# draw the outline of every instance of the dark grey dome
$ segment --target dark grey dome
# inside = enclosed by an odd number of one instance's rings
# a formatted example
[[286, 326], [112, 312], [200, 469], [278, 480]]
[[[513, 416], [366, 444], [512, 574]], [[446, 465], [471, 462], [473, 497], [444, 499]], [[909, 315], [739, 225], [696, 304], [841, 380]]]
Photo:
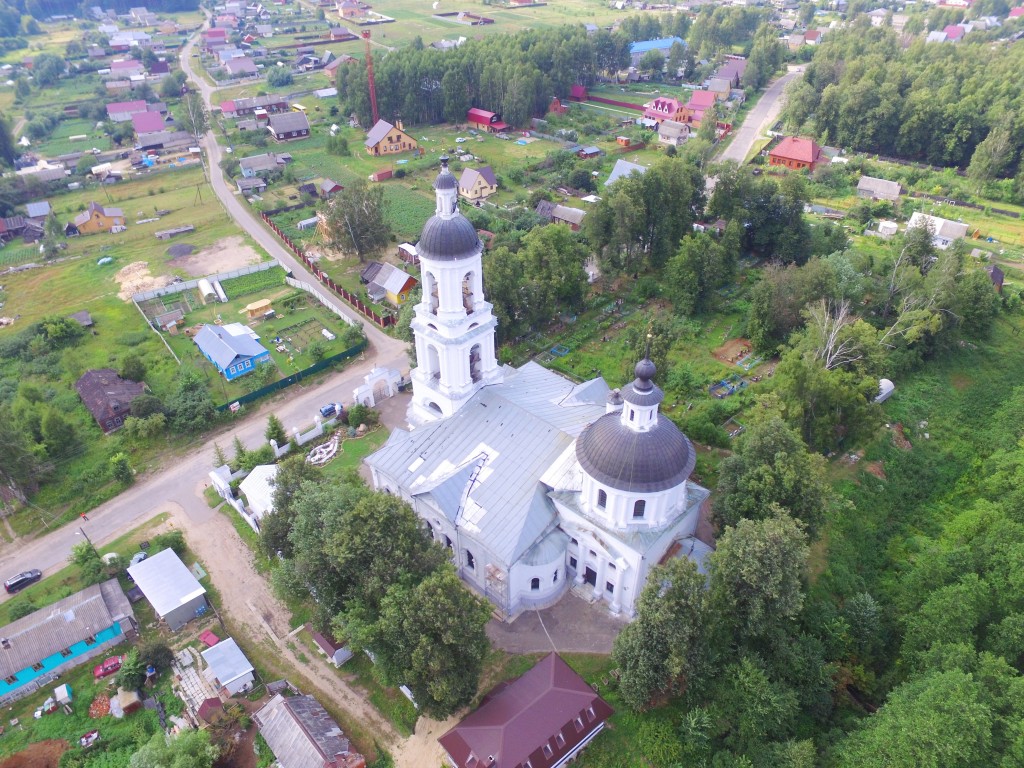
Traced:
[[576, 456], [583, 470], [598, 482], [617, 490], [635, 493], [657, 492], [681, 485], [690, 475], [695, 465], [696, 456], [692, 443], [668, 417], [661, 416], [653, 427], [645, 432], [634, 431], [621, 423], [619, 413], [609, 413], [601, 417], [584, 430], [576, 442]]
[[636, 381], [634, 385], [638, 390], [646, 390], [653, 387], [652, 379], [656, 373], [656, 365], [647, 357], [638, 362], [635, 368]]
[[647, 407], [660, 404], [664, 399], [664, 393], [660, 388], [647, 381], [648, 388], [644, 389], [641, 388], [641, 382], [639, 379], [622, 389], [622, 398], [627, 402], [640, 407]]
[[458, 188], [458, 184], [457, 180], [453, 174], [445, 168], [438, 174], [432, 187], [436, 190], [455, 190]]
[[417, 251], [420, 258], [438, 261], [453, 261], [476, 256], [481, 252], [483, 247], [475, 229], [470, 221], [460, 214], [446, 219], [436, 215], [427, 220], [417, 244]]

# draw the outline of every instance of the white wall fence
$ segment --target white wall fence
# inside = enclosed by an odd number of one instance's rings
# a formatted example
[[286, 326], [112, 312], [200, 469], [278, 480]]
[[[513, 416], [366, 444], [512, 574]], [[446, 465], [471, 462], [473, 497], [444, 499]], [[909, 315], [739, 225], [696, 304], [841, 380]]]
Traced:
[[141, 292], [133, 295], [132, 300], [136, 303], [160, 297], [174, 294], [197, 288], [200, 280], [204, 279], [211, 282], [220, 281], [268, 270], [277, 267], [287, 270], [276, 259], [266, 262], [241, 268], [228, 272], [215, 274], [173, 284], [153, 290]]

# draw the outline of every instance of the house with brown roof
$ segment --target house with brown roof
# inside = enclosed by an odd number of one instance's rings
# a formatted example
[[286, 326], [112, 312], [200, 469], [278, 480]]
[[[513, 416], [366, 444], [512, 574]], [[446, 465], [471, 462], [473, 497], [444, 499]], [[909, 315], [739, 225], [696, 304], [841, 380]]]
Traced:
[[122, 427], [125, 419], [130, 413], [131, 402], [145, 392], [145, 384], [123, 379], [113, 369], [94, 369], [85, 372], [75, 384], [75, 388], [87, 408], [103, 431], [108, 434]]
[[532, 768], [552, 768], [570, 763], [600, 732], [614, 710], [559, 656], [552, 652], [515, 681], [499, 685], [488, 694], [479, 708], [465, 717], [457, 726], [440, 737], [439, 741], [454, 768], [514, 768], [528, 765]]
[[342, 730], [320, 703], [312, 695], [286, 697], [277, 694], [254, 714], [253, 718], [266, 742], [283, 768], [365, 768], [365, 758], [354, 749]]
[[488, 197], [497, 191], [498, 183], [495, 174], [489, 165], [478, 169], [466, 168], [461, 175], [459, 182], [459, 195], [468, 200], [477, 200]]
[[791, 170], [800, 170], [807, 169], [812, 171], [820, 164], [826, 161], [821, 149], [814, 140], [797, 137], [785, 137], [776, 147], [769, 152], [769, 165], [773, 166], [784, 167]]
[[364, 145], [368, 153], [373, 156], [389, 155], [418, 149], [418, 144], [410, 135], [405, 132], [401, 121], [397, 121], [397, 125], [393, 125], [381, 118], [368, 132]]
[[79, 234], [91, 234], [101, 232], [109, 232], [114, 227], [124, 227], [124, 215], [121, 208], [107, 207], [95, 202], [90, 202], [86, 210], [74, 217], [73, 223]]

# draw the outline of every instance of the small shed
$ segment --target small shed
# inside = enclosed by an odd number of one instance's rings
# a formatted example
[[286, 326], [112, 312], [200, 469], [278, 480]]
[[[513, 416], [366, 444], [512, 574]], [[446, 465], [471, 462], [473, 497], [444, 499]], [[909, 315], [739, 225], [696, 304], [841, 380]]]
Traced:
[[879, 393], [874, 400], [875, 403], [880, 403], [884, 402], [891, 397], [895, 390], [895, 385], [891, 380], [883, 378], [879, 380]]
[[217, 688], [222, 695], [230, 696], [250, 690], [255, 682], [253, 666], [244, 655], [233, 638], [229, 638], [200, 653], [208, 666], [203, 673], [207, 680]]
[[405, 264], [415, 265], [419, 263], [418, 251], [415, 245], [408, 243], [403, 243], [398, 246], [398, 256]]
[[273, 312], [271, 299], [261, 299], [246, 305], [243, 311], [246, 313], [248, 319], [262, 318], [269, 312]]
[[310, 634], [318, 650], [326, 656], [328, 660], [336, 667], [339, 667], [352, 658], [353, 654], [348, 645], [339, 642], [328, 632], [321, 633], [316, 631], [311, 624], [306, 623], [306, 627]]
[[164, 621], [172, 631], [176, 631], [192, 619], [205, 612], [207, 606], [206, 591], [173, 550], [166, 549], [128, 568], [128, 573], [153, 607], [160, 619]]
[[274, 506], [275, 483], [278, 467], [274, 465], [261, 465], [254, 468], [239, 484], [239, 490], [245, 495], [249, 512], [257, 522], [265, 515], [273, 512]]

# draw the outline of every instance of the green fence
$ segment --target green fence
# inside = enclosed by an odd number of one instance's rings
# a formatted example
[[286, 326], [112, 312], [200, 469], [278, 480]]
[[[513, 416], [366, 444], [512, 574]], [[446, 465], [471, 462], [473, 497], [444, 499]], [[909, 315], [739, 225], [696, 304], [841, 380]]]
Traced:
[[261, 398], [288, 387], [311, 375], [327, 368], [337, 362], [351, 358], [364, 351], [367, 346], [367, 342], [365, 339], [358, 344], [340, 353], [324, 359], [301, 371], [295, 373], [262, 388], [241, 396], [232, 402], [217, 406], [217, 410], [222, 412], [231, 408], [233, 404], [243, 405], [253, 402]]

